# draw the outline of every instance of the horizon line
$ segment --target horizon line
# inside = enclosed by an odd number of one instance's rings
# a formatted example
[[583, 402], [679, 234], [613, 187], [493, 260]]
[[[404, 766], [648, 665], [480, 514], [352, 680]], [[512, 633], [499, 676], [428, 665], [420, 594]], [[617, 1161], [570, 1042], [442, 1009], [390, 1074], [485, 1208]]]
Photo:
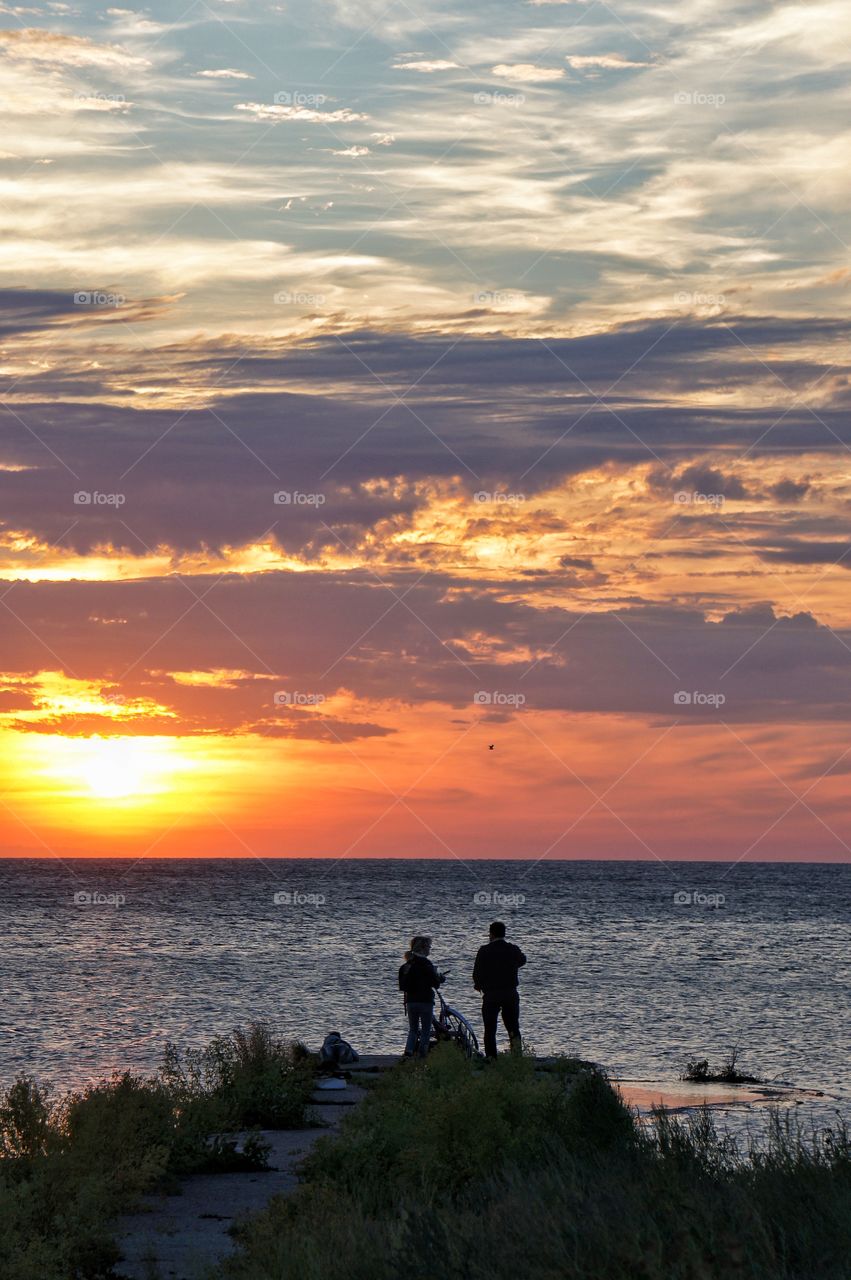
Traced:
[[321, 861], [333, 863], [394, 862], [429, 862], [463, 866], [468, 862], [516, 862], [535, 866], [556, 863], [627, 863], [665, 867], [670, 863], [684, 865], [705, 863], [730, 866], [779, 865], [811, 866], [816, 865], [851, 866], [851, 858], [797, 857], [766, 858], [749, 860], [721, 857], [678, 857], [652, 858], [622, 857], [618, 855], [586, 857], [517, 857], [509, 855], [470, 855], [454, 857], [393, 854], [353, 857], [348, 856], [315, 854], [236, 855], [229, 854], [193, 855], [74, 854], [70, 855], [49, 854], [8, 854], [0, 852], [0, 862], [95, 862], [99, 861], [143, 863], [152, 862], [231, 862], [248, 863]]

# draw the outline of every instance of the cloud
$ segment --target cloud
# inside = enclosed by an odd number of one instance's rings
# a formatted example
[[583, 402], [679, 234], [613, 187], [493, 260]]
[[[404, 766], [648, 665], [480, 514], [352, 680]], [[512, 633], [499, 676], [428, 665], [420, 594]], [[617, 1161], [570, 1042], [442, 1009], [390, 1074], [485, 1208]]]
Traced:
[[759, 544], [761, 557], [767, 560], [799, 565], [821, 564], [840, 567], [847, 570], [851, 569], [851, 542], [833, 541], [803, 541], [792, 539], [779, 539], [767, 544]]
[[644, 68], [653, 64], [647, 61], [636, 61], [630, 60], [617, 53], [609, 54], [577, 55], [566, 55], [566, 60], [572, 69], [585, 69], [590, 68], [613, 69]]
[[136, 105], [119, 95], [91, 95], [82, 94], [75, 95], [74, 102], [77, 109], [108, 112], [124, 112]]
[[219, 80], [252, 80], [256, 78], [248, 73], [240, 70], [228, 68], [222, 68], [220, 69], [211, 69], [201, 70], [194, 73], [195, 77]]
[[[731, 611], [713, 623], [700, 610], [671, 606], [625, 606], [586, 613], [550, 604], [537, 607], [484, 594], [476, 581], [453, 584], [438, 575], [413, 582], [403, 574], [383, 579], [310, 572], [222, 578], [204, 593], [175, 581], [17, 584], [8, 598], [4, 628], [5, 686], [15, 689], [18, 672], [31, 686], [34, 661], [55, 672], [58, 659], [68, 680], [98, 684], [112, 700], [108, 711], [56, 704], [56, 692], [37, 698], [38, 715], [9, 708], [13, 728], [77, 716], [76, 732], [114, 732], [215, 733], [321, 737], [335, 723], [357, 736], [385, 735], [396, 726], [399, 706], [438, 706], [476, 714], [478, 690], [522, 691], [521, 707], [533, 712], [633, 715], [655, 722], [786, 724], [794, 722], [847, 722], [851, 713], [851, 667], [837, 662], [837, 653], [851, 637], [845, 629], [834, 634], [806, 612], [783, 616], [765, 604]], [[182, 683], [162, 673], [164, 669], [208, 671], [239, 666], [247, 675], [222, 684]], [[308, 709], [275, 706], [275, 692], [298, 689], [317, 702]], [[695, 699], [684, 709], [674, 696], [682, 690], [724, 694], [723, 701]], [[105, 632], [90, 617], [120, 613], [128, 623]], [[489, 705], [509, 717], [518, 713], [516, 701]], [[299, 618], [299, 627], [270, 626], [270, 618]]]
[[769, 491], [772, 496], [782, 503], [796, 503], [801, 501], [811, 489], [811, 482], [808, 478], [798, 481], [788, 478], [784, 478], [770, 487]]
[[394, 70], [411, 70], [421, 73], [428, 74], [446, 70], [459, 69], [460, 63], [445, 59], [421, 59], [394, 63]]
[[655, 470], [650, 473], [649, 479], [651, 484], [668, 490], [704, 496], [720, 497], [734, 501], [742, 501], [752, 496], [739, 476], [702, 464], [692, 464], [675, 472]]
[[[286, 4], [267, 12], [229, 5], [238, 32], [270, 62], [253, 102], [243, 56], [219, 25], [191, 14], [173, 38], [143, 15], [62, 12], [64, 34], [8, 32], [3, 45], [9, 117], [0, 189], [5, 221], [0, 270], [31, 288], [0, 293], [0, 557], [3, 652], [13, 678], [0, 686], [0, 713], [17, 725], [13, 761], [46, 753], [29, 735], [142, 734], [231, 739], [242, 759], [321, 763], [325, 745], [344, 737], [403, 773], [454, 720], [476, 726], [475, 689], [523, 691], [536, 729], [611, 782], [646, 749], [648, 726], [681, 725], [652, 769], [643, 814], [657, 830], [663, 788], [676, 842], [702, 784], [744, 849], [766, 807], [741, 774], [709, 753], [726, 734], [714, 706], [673, 704], [676, 690], [725, 693], [724, 722], [757, 726], [780, 776], [792, 776], [806, 727], [817, 723], [821, 756], [847, 725], [847, 573], [851, 375], [847, 349], [847, 149], [838, 126], [846, 92], [835, 48], [848, 24], [836, 0], [780, 5], [772, 16], [693, 5], [685, 15], [635, 3], [621, 21], [603, 6], [509, 6], [499, 15], [462, 5], [385, 13], [387, 0], [335, 0], [311, 26]], [[512, 739], [515, 783], [538, 795], [548, 762], [528, 759], [519, 715], [490, 707]], [[299, 93], [277, 53], [292, 51], [315, 87], [335, 85], [340, 99]], [[328, 699], [321, 713], [273, 704], [280, 688], [317, 689]], [[61, 667], [63, 681], [92, 681], [64, 702], [38, 678]], [[570, 783], [547, 775], [545, 812], [560, 816]], [[128, 299], [122, 306], [76, 306], [73, 293], [100, 289]], [[677, 503], [680, 491], [723, 496], [723, 506]], [[494, 773], [468, 786], [487, 813]], [[235, 149], [232, 122], [251, 125]]]
[[124, 70], [144, 68], [150, 66], [147, 59], [131, 53], [117, 45], [100, 44], [87, 37], [71, 35], [34, 28], [25, 28], [20, 30], [0, 30], [0, 46], [11, 58], [34, 62], [40, 62], [78, 68], [92, 67], [107, 70]]
[[561, 68], [551, 68], [538, 66], [530, 63], [520, 63], [510, 64], [500, 63], [491, 68], [492, 74], [503, 80], [522, 83], [547, 83], [557, 81], [563, 78], [565, 73]]
[[347, 108], [325, 111], [306, 106], [249, 102], [234, 105], [234, 110], [245, 112], [257, 120], [268, 121], [292, 121], [329, 124], [336, 123], [349, 123], [368, 119], [367, 115], [353, 111]]

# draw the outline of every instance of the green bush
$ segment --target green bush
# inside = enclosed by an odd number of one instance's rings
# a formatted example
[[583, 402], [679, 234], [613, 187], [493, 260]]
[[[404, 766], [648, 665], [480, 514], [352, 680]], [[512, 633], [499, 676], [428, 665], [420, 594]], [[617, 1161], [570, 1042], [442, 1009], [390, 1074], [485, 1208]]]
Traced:
[[652, 1125], [639, 1125], [601, 1073], [573, 1063], [541, 1076], [530, 1061], [508, 1057], [478, 1070], [449, 1046], [430, 1055], [425, 1064], [397, 1068], [344, 1122], [338, 1137], [322, 1139], [304, 1165], [306, 1181], [291, 1198], [277, 1200], [241, 1232], [241, 1251], [221, 1269], [228, 1280], [320, 1280], [343, 1269], [348, 1280], [514, 1280], [762, 1280], [849, 1280], [851, 1249], [851, 1158], [847, 1134], [841, 1126], [828, 1133], [802, 1134], [791, 1119], [773, 1118], [767, 1142], [741, 1150], [730, 1139], [718, 1140], [707, 1111], [683, 1120], [659, 1112]]
[[20, 1163], [46, 1153], [54, 1127], [54, 1108], [49, 1090], [40, 1086], [30, 1077], [22, 1074], [0, 1100], [0, 1159]]
[[183, 1114], [195, 1112], [208, 1129], [285, 1128], [300, 1127], [306, 1123], [306, 1111], [313, 1089], [315, 1062], [300, 1043], [288, 1043], [274, 1037], [266, 1023], [253, 1023], [247, 1030], [235, 1029], [230, 1035], [217, 1037], [201, 1050], [189, 1050], [183, 1056], [173, 1044], [167, 1045], [158, 1077]]
[[255, 1132], [238, 1144], [236, 1131], [260, 1124], [305, 1125], [314, 1069], [301, 1048], [275, 1040], [264, 1025], [215, 1039], [207, 1049], [185, 1056], [195, 1066], [185, 1067], [179, 1053], [170, 1046], [162, 1070], [150, 1081], [125, 1072], [56, 1100], [29, 1077], [20, 1077], [0, 1099], [0, 1277], [4, 1280], [108, 1280], [119, 1255], [110, 1234], [110, 1223], [117, 1214], [133, 1207], [142, 1192], [174, 1182], [176, 1175], [190, 1171], [264, 1167], [269, 1147]]
[[164, 1089], [125, 1073], [71, 1095], [64, 1107], [63, 1151], [70, 1168], [76, 1176], [84, 1176], [88, 1170], [97, 1169], [107, 1183], [117, 1205], [122, 1208], [137, 1194], [161, 1180], [169, 1168], [175, 1133], [175, 1122], [171, 1100]]
[[401, 1192], [412, 1192], [426, 1202], [455, 1192], [505, 1165], [523, 1168], [535, 1162], [543, 1142], [558, 1136], [568, 1143], [587, 1142], [593, 1136], [584, 1123], [590, 1093], [598, 1097], [600, 1134], [613, 1124], [619, 1132], [632, 1132], [632, 1117], [598, 1074], [580, 1071], [567, 1077], [556, 1072], [538, 1080], [532, 1058], [511, 1055], [477, 1070], [449, 1044], [437, 1047], [424, 1065], [406, 1063], [356, 1109], [337, 1138], [322, 1138], [304, 1164], [307, 1179], [346, 1192], [356, 1191], [360, 1199], [378, 1207]]

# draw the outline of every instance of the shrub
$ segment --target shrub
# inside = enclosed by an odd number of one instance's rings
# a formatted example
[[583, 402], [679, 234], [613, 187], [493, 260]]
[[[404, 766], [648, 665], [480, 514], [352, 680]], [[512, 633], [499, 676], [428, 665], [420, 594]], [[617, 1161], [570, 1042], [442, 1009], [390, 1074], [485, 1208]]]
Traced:
[[217, 1037], [203, 1050], [189, 1050], [183, 1056], [173, 1044], [167, 1045], [158, 1078], [185, 1117], [194, 1112], [209, 1129], [282, 1128], [302, 1127], [306, 1122], [307, 1109], [313, 1089], [315, 1064], [301, 1044], [285, 1042], [274, 1037], [266, 1023], [253, 1023], [247, 1030], [235, 1029], [230, 1035]]
[[314, 1068], [302, 1049], [274, 1040], [262, 1024], [214, 1040], [208, 1048], [184, 1058], [170, 1046], [161, 1072], [149, 1081], [125, 1072], [56, 1100], [27, 1076], [20, 1077], [0, 1099], [0, 1275], [5, 1280], [113, 1280], [118, 1253], [109, 1233], [114, 1215], [134, 1206], [140, 1194], [187, 1171], [264, 1167], [269, 1147], [256, 1132], [238, 1144], [236, 1131], [257, 1124], [304, 1124]]
[[802, 1134], [791, 1118], [773, 1117], [767, 1143], [742, 1150], [731, 1140], [717, 1138], [708, 1111], [683, 1119], [659, 1112], [651, 1125], [639, 1126], [600, 1072], [573, 1065], [541, 1077], [530, 1062], [509, 1058], [478, 1071], [448, 1046], [421, 1065], [396, 1069], [343, 1124], [337, 1138], [322, 1139], [305, 1165], [306, 1181], [291, 1198], [276, 1201], [241, 1231], [241, 1250], [221, 1268], [228, 1280], [318, 1280], [344, 1269], [348, 1280], [504, 1280], [704, 1280], [848, 1280], [851, 1251], [851, 1155], [844, 1127], [823, 1133]]
[[[507, 1163], [523, 1167], [535, 1161], [543, 1141], [559, 1134], [570, 1143], [581, 1127], [576, 1114], [584, 1103], [572, 1101], [573, 1089], [584, 1086], [584, 1072], [569, 1078], [556, 1073], [537, 1079], [532, 1058], [511, 1055], [476, 1071], [452, 1044], [437, 1046], [425, 1064], [405, 1064], [397, 1068], [349, 1117], [338, 1138], [321, 1138], [305, 1163], [307, 1178], [342, 1191], [357, 1190], [358, 1197], [378, 1206], [402, 1192], [414, 1192], [429, 1204], [432, 1199], [458, 1190]], [[622, 1106], [608, 1086], [604, 1086], [615, 1107]], [[622, 1109], [627, 1124], [631, 1127], [630, 1115]]]
[[22, 1074], [0, 1100], [0, 1160], [15, 1161], [30, 1161], [35, 1157], [46, 1153], [51, 1137], [54, 1122], [52, 1102], [49, 1090], [41, 1087], [30, 1077]]

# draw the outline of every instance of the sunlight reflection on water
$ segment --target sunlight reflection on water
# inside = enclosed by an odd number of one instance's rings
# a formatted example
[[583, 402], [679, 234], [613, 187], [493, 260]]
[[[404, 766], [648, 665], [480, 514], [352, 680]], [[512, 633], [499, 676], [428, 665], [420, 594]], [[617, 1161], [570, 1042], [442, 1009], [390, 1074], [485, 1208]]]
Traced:
[[[11, 860], [2, 862], [0, 1080], [24, 1069], [66, 1085], [122, 1067], [153, 1069], [167, 1039], [194, 1045], [251, 1018], [266, 1018], [284, 1034], [317, 1046], [328, 1029], [338, 1029], [363, 1052], [396, 1052], [405, 1038], [395, 972], [411, 932], [432, 933], [436, 961], [450, 971], [448, 998], [473, 1017], [478, 1007], [469, 976], [476, 947], [484, 940], [489, 919], [501, 916], [530, 959], [521, 981], [526, 1040], [540, 1052], [572, 1051], [602, 1062], [614, 1075], [674, 1078], [688, 1056], [718, 1058], [734, 1042], [740, 1043], [742, 1065], [756, 1074], [826, 1089], [848, 1109], [851, 866], [740, 864], [728, 872], [725, 864], [546, 863], [386, 861], [89, 861]], [[701, 901], [722, 891], [723, 907]], [[688, 904], [674, 902], [674, 893], [693, 895]]]

